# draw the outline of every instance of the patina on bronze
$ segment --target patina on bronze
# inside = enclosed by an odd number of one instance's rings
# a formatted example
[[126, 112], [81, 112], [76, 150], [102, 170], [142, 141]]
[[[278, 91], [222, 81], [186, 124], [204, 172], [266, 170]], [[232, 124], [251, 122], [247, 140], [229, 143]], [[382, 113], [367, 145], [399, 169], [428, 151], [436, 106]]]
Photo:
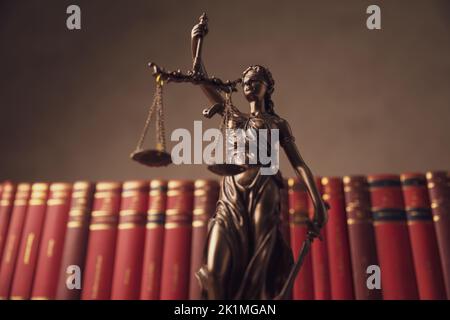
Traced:
[[[197, 273], [204, 299], [288, 299], [295, 278], [314, 238], [319, 237], [320, 231], [328, 219], [327, 208], [316, 187], [312, 173], [302, 158], [298, 150], [288, 122], [275, 113], [274, 104], [271, 97], [274, 90], [274, 81], [269, 70], [261, 65], [251, 66], [244, 71], [242, 78], [234, 81], [223, 81], [215, 77], [209, 78], [201, 57], [201, 47], [207, 31], [207, 15], [202, 15], [198, 24], [193, 27], [191, 35], [193, 62], [193, 70], [185, 74], [180, 71], [168, 72], [160, 68], [154, 63], [150, 64], [155, 76], [169, 82], [189, 82], [199, 85], [213, 106], [203, 111], [205, 117], [210, 118], [217, 114], [223, 117], [227, 116], [226, 128], [243, 129], [278, 129], [281, 146], [285, 152], [298, 178], [303, 180], [314, 205], [315, 211], [314, 219], [307, 224], [309, 230], [307, 240], [304, 244], [298, 261], [294, 264], [292, 253], [289, 245], [284, 239], [281, 231], [280, 208], [281, 200], [280, 189], [284, 187], [282, 175], [279, 171], [273, 175], [261, 175], [260, 165], [242, 166], [238, 168], [216, 167], [219, 174], [224, 175], [221, 182], [220, 194], [215, 213], [209, 222], [207, 240], [204, 250], [204, 264]], [[230, 104], [225, 97], [237, 90], [236, 85], [242, 83], [243, 92], [250, 106], [250, 113], [244, 113]], [[232, 168], [237, 171], [230, 174]]]

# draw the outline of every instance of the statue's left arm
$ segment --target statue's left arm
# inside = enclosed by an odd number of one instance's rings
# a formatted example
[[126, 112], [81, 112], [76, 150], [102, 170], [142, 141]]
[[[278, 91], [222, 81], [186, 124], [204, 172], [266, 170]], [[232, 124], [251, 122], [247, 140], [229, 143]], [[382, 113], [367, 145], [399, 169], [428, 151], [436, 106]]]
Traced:
[[313, 174], [302, 158], [296, 144], [290, 127], [287, 121], [281, 118], [278, 127], [279, 128], [280, 144], [284, 150], [290, 163], [299, 179], [301, 179], [305, 184], [308, 192], [313, 202], [315, 213], [313, 223], [315, 228], [322, 228], [326, 223], [328, 219], [327, 207], [318, 190], [315, 183]]

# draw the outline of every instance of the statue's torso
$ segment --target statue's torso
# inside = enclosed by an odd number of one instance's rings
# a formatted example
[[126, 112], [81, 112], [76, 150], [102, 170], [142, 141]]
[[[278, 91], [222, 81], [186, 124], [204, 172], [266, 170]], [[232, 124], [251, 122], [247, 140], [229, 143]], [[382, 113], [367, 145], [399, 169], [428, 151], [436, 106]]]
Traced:
[[[232, 129], [244, 129], [241, 133], [245, 132], [245, 139], [246, 143], [245, 152], [242, 154], [233, 149], [235, 153], [235, 159], [240, 158], [239, 161], [245, 161], [245, 164], [250, 164], [247, 170], [235, 176], [238, 183], [242, 186], [249, 186], [258, 175], [261, 168], [260, 165], [259, 156], [260, 148], [267, 148], [263, 150], [263, 154], [267, 155], [271, 148], [271, 129], [278, 129], [278, 124], [281, 119], [278, 116], [267, 113], [260, 113], [256, 115], [242, 113], [236, 109], [233, 108], [227, 124], [227, 128]], [[256, 149], [249, 148], [250, 143], [257, 141]], [[228, 139], [232, 139], [232, 141], [236, 141], [236, 136], [232, 134]], [[259, 129], [266, 129], [267, 131], [265, 136]], [[277, 173], [277, 178], [280, 179], [280, 172]], [[235, 148], [236, 144], [229, 144]], [[252, 166], [252, 160], [254, 164]]]

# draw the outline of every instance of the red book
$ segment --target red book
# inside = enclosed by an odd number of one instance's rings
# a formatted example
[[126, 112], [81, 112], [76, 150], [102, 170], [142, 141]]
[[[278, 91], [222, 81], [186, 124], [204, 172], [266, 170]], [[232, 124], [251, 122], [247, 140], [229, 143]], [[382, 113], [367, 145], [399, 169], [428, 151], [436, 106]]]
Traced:
[[446, 299], [446, 295], [439, 254], [433, 222], [425, 175], [418, 173], [406, 173], [401, 175], [402, 186], [406, 210], [414, 264], [420, 300], [439, 300]]
[[7, 299], [9, 296], [19, 249], [20, 241], [25, 220], [31, 189], [31, 185], [28, 183], [20, 183], [17, 188], [17, 192], [16, 192], [12, 214], [4, 249], [3, 256], [0, 267], [0, 299]]
[[213, 180], [196, 180], [195, 183], [193, 220], [192, 227], [191, 259], [190, 264], [190, 273], [189, 296], [190, 300], [201, 300], [201, 288], [195, 273], [200, 269], [202, 264], [207, 234], [207, 228], [210, 217], [214, 214], [219, 194], [219, 185], [217, 181]]
[[369, 186], [367, 180], [364, 176], [347, 176], [343, 178], [346, 204], [347, 221], [352, 267], [355, 296], [356, 300], [378, 300], [382, 299], [382, 293], [381, 289], [369, 289], [367, 285], [367, 268], [372, 265], [379, 265], [377, 256], [374, 230], [372, 217]]
[[65, 235], [67, 219], [70, 203], [72, 185], [68, 183], [52, 183], [50, 186], [50, 195], [47, 204], [47, 211], [41, 239], [31, 299], [38, 300], [47, 300], [55, 298], [57, 286]]
[[[3, 188], [3, 183], [5, 182], [0, 182], [0, 210], [1, 212], [2, 203], [1, 198], [2, 200]], [[0, 251], [1, 253], [3, 247], [2, 243], [6, 240], [2, 240], [0, 237]], [[2, 228], [2, 224], [0, 224], [0, 229]], [[0, 253], [0, 263], [1, 261], [1, 256], [2, 256]], [[6, 235], [7, 231], [7, 229], [5, 232]]]
[[2, 255], [7, 236], [8, 228], [13, 207], [14, 198], [16, 190], [16, 185], [10, 182], [5, 182], [2, 184], [0, 184], [0, 258]]
[[106, 300], [110, 299], [111, 293], [117, 230], [121, 198], [121, 183], [115, 182], [99, 182], [96, 186], [92, 215], [89, 229], [90, 229], [86, 261], [83, 275], [84, 277], [82, 288], [82, 300]]
[[434, 172], [428, 172], [426, 175], [428, 186], [429, 195], [431, 200], [431, 205], [435, 230], [437, 238], [438, 247], [440, 254], [440, 258], [447, 298], [450, 300], [450, 180], [448, 174], [442, 171], [436, 171]]
[[147, 218], [144, 255], [143, 268], [141, 286], [140, 299], [145, 300], [158, 300], [160, 297], [162, 258], [163, 258], [164, 228], [165, 215], [167, 200], [167, 182], [163, 180], [152, 180], [150, 186], [150, 191], [149, 208]]
[[10, 296], [11, 299], [29, 299], [31, 294], [41, 236], [45, 217], [49, 187], [49, 183], [34, 183], [32, 186], [32, 191], [28, 206], [24, 228], [20, 244], [19, 254], [15, 269]]
[[[288, 182], [289, 189], [288, 190], [289, 210], [290, 222], [290, 232], [291, 246], [293, 253], [294, 261], [297, 261], [302, 245], [306, 239], [307, 231], [307, 227], [306, 223], [309, 219], [308, 214], [308, 194], [304, 185], [299, 179], [289, 179]], [[305, 259], [301, 268], [294, 282], [292, 299], [296, 300], [314, 300], [314, 288], [311, 255], [308, 254]]]
[[352, 273], [349, 242], [348, 235], [345, 206], [345, 197], [341, 178], [335, 177], [323, 177], [322, 182], [324, 190], [323, 198], [330, 206], [328, 223], [326, 224], [327, 234], [327, 243], [329, 263], [331, 290], [331, 298], [334, 300], [345, 300], [354, 299]]
[[400, 180], [398, 175], [385, 174], [383, 175], [372, 175], [368, 176], [369, 187], [370, 186], [372, 210], [375, 231], [377, 254], [379, 260], [381, 272], [381, 284], [383, 292], [383, 298], [386, 300], [397, 300], [418, 299], [418, 294], [412, 255], [402, 192]]
[[81, 295], [81, 290], [67, 285], [67, 280], [71, 285], [75, 285], [71, 278], [74, 271], [69, 267], [74, 266], [78, 267], [81, 275], [83, 275], [87, 245], [88, 241], [90, 216], [91, 215], [95, 184], [84, 181], [74, 182], [69, 214], [67, 223], [65, 227], [66, 231], [64, 245], [57, 290], [56, 299], [61, 300], [79, 300]]
[[149, 181], [128, 181], [123, 184], [121, 207], [118, 230], [116, 251], [115, 256], [113, 280], [111, 299], [116, 300], [139, 300], [145, 238], [145, 229], [149, 195]]
[[[331, 289], [328, 258], [327, 241], [326, 227], [321, 230], [321, 235], [323, 240], [316, 239], [312, 244], [311, 249], [311, 256], [313, 271], [314, 295], [315, 300], [331, 300]], [[308, 197], [308, 201], [309, 215], [311, 219], [314, 215], [314, 208], [311, 197]], [[322, 194], [323, 189], [320, 177], [316, 177], [315, 182], [320, 194]]]
[[172, 180], [168, 182], [167, 204], [163, 256], [160, 300], [181, 300], [188, 299], [189, 295], [190, 263], [193, 203], [193, 196], [194, 186], [192, 181]]
[[285, 241], [289, 244], [291, 243], [290, 233], [289, 210], [289, 204], [288, 185], [288, 181], [285, 179], [283, 179], [283, 187], [280, 191], [280, 195], [281, 205], [280, 209], [281, 213], [281, 225], [283, 236]]

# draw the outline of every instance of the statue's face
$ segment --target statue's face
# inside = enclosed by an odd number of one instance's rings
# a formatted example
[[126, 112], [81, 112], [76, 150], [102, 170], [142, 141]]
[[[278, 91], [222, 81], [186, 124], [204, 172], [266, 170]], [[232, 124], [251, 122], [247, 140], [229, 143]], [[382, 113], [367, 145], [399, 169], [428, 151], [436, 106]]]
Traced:
[[249, 102], [260, 100], [264, 99], [265, 94], [267, 90], [267, 86], [263, 79], [262, 79], [261, 75], [253, 71], [249, 71], [245, 76], [243, 80], [243, 91], [246, 98]]

